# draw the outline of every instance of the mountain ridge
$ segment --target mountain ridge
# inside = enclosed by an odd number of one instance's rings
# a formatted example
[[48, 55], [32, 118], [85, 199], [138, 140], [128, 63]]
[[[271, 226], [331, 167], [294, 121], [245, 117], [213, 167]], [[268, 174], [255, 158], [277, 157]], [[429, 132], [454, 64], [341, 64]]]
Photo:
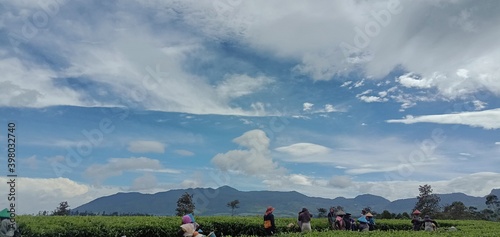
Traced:
[[[337, 197], [333, 198], [311, 197], [296, 191], [240, 191], [229, 186], [222, 186], [218, 188], [198, 188], [176, 189], [150, 194], [145, 194], [137, 192], [120, 192], [110, 195], [97, 198], [72, 210], [74, 212], [117, 214], [144, 214], [166, 216], [174, 216], [178, 198], [185, 193], [193, 194], [193, 200], [196, 206], [195, 214], [208, 216], [225, 215], [231, 215], [231, 209], [226, 205], [231, 201], [240, 200], [240, 207], [234, 210], [234, 215], [260, 215], [270, 205], [276, 208], [275, 212], [276, 216], [295, 216], [304, 207], [308, 208], [312, 213], [317, 213], [317, 208], [328, 208], [332, 206], [341, 206], [348, 212], [358, 214], [362, 208], [367, 207], [378, 213], [387, 210], [392, 213], [411, 212], [418, 198], [408, 198], [391, 201], [383, 197], [371, 194], [361, 194], [353, 198]], [[485, 197], [476, 197], [460, 193], [451, 193], [447, 194], [437, 194], [441, 199], [441, 206], [449, 204], [455, 201], [462, 201], [467, 207], [473, 206], [480, 210], [486, 209]], [[500, 195], [500, 189], [493, 189], [490, 194]]]

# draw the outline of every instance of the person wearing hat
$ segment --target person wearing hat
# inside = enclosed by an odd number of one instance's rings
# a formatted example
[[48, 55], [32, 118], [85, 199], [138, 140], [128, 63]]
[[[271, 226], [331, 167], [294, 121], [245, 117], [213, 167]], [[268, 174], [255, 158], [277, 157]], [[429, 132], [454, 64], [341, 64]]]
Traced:
[[184, 215], [182, 218], [182, 224], [178, 233], [178, 236], [187, 237], [204, 237], [203, 235], [198, 232], [199, 226], [195, 221], [194, 223], [194, 217], [191, 215]]
[[346, 229], [346, 225], [343, 218], [344, 217], [346, 213], [342, 210], [338, 210], [336, 214], [337, 216], [335, 220], [335, 229], [338, 230], [344, 230]]
[[363, 232], [365, 231], [369, 231], [369, 228], [368, 221], [364, 215], [363, 215], [356, 220], [359, 222], [358, 226], [358, 230]]
[[276, 230], [275, 221], [273, 211], [276, 209], [271, 206], [269, 206], [266, 210], [265, 214], [264, 215], [264, 228], [267, 236], [271, 236], [275, 234]]
[[421, 212], [418, 210], [414, 210], [412, 214], [413, 214], [413, 218], [412, 218], [411, 222], [413, 226], [413, 230], [415, 231], [419, 231], [421, 228], [423, 221], [421, 217], [420, 216]]
[[367, 221], [368, 221], [369, 230], [371, 231], [375, 229], [375, 221], [372, 213], [368, 212], [365, 216]]
[[427, 215], [425, 215], [423, 222], [425, 232], [426, 231], [434, 231], [436, 230], [438, 226], [437, 222], [433, 220]]
[[353, 222], [355, 222], [351, 217], [351, 213], [345, 213], [344, 217], [343, 215], [343, 220], [345, 224], [345, 230], [350, 231], [354, 230], [353, 229]]
[[312, 213], [311, 215], [307, 208], [303, 208], [299, 215], [298, 220], [300, 222], [301, 232], [308, 232], [312, 230], [310, 222], [312, 217]]
[[6, 208], [1, 211], [0, 212], [0, 237], [7, 237], [20, 236], [20, 233], [18, 228], [17, 227], [16, 223], [11, 221], [10, 213]]

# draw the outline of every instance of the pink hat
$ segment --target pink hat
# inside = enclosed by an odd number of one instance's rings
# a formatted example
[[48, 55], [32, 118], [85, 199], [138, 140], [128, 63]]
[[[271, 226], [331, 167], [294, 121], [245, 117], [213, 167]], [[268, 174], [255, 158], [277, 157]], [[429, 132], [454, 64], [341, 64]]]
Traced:
[[266, 215], [274, 211], [276, 209], [271, 206], [269, 206], [266, 210]]
[[191, 219], [189, 215], [186, 215], [182, 217], [182, 223], [184, 224], [191, 223]]

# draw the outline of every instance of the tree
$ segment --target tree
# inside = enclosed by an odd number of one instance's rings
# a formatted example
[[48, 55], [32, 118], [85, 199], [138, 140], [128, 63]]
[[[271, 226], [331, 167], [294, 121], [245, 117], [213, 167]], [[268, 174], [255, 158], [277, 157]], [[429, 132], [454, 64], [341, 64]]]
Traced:
[[488, 219], [493, 219], [497, 218], [500, 214], [500, 202], [497, 196], [493, 194], [490, 194], [486, 196], [486, 201], [485, 203], [491, 211], [490, 218]]
[[195, 208], [195, 203], [194, 205], [193, 198], [194, 194], [190, 194], [186, 192], [178, 199], [177, 203], [176, 214], [178, 216], [183, 216], [187, 214], [193, 213]]
[[392, 219], [393, 217], [391, 213], [387, 210], [385, 210], [380, 214], [379, 218], [382, 219]]
[[419, 186], [419, 190], [420, 194], [417, 198], [417, 202], [414, 209], [420, 210], [423, 216], [424, 215], [433, 215], [439, 213], [440, 208], [439, 206], [440, 198], [436, 194], [432, 194], [433, 191], [430, 185], [426, 184], [422, 186]]
[[447, 219], [464, 219], [469, 218], [467, 211], [468, 210], [464, 203], [459, 201], [455, 201], [450, 205], [445, 206], [443, 212], [443, 213]]
[[483, 218], [481, 217], [481, 213], [478, 210], [478, 208], [473, 206], [469, 206], [467, 210], [467, 212], [469, 216], [468, 220], [469, 219], [475, 219], [475, 220]]
[[327, 216], [327, 209], [325, 208], [317, 208], [318, 214], [318, 218], [328, 217]]
[[69, 215], [70, 211], [69, 206], [67, 201], [62, 201], [56, 209], [57, 210], [53, 211], [52, 215], [57, 216], [64, 216]]
[[239, 200], [234, 200], [232, 201], [227, 203], [227, 206], [231, 208], [232, 209], [231, 216], [235, 215], [234, 214], [234, 210], [235, 208], [239, 208], [239, 204], [240, 204]]

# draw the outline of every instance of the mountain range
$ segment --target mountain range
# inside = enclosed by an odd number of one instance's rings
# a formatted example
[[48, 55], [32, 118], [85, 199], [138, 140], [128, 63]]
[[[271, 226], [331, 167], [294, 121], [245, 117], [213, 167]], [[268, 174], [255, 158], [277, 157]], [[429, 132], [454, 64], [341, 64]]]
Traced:
[[[234, 209], [234, 215], [248, 216], [253, 215], [261, 215], [268, 205], [275, 207], [275, 216], [295, 216], [304, 207], [309, 209], [313, 214], [317, 214], [317, 208], [328, 208], [332, 206], [342, 206], [346, 212], [357, 214], [365, 207], [369, 207], [375, 212], [380, 213], [386, 210], [392, 213], [410, 213], [417, 201], [417, 197], [391, 201], [379, 196], [368, 194], [364, 194], [351, 198], [338, 197], [333, 199], [316, 197], [310, 197], [295, 191], [284, 192], [278, 191], [240, 191], [228, 186], [223, 186], [216, 189], [210, 188], [195, 188], [170, 190], [153, 194], [144, 194], [136, 192], [122, 193], [101, 197], [80, 206], [72, 210], [73, 211], [101, 214], [143, 214], [165, 216], [171, 216], [175, 215], [178, 199], [185, 193], [192, 194], [196, 208], [194, 214], [207, 216], [224, 215], [232, 215], [232, 210], [227, 204], [234, 200], [239, 200], [239, 207]], [[480, 210], [487, 208], [485, 202], [487, 198], [470, 196], [462, 193], [451, 193], [449, 194], [437, 194], [441, 199], [440, 205], [446, 205], [456, 201], [461, 201], [468, 207], [472, 206]], [[490, 193], [500, 197], [500, 189], [493, 189]]]

